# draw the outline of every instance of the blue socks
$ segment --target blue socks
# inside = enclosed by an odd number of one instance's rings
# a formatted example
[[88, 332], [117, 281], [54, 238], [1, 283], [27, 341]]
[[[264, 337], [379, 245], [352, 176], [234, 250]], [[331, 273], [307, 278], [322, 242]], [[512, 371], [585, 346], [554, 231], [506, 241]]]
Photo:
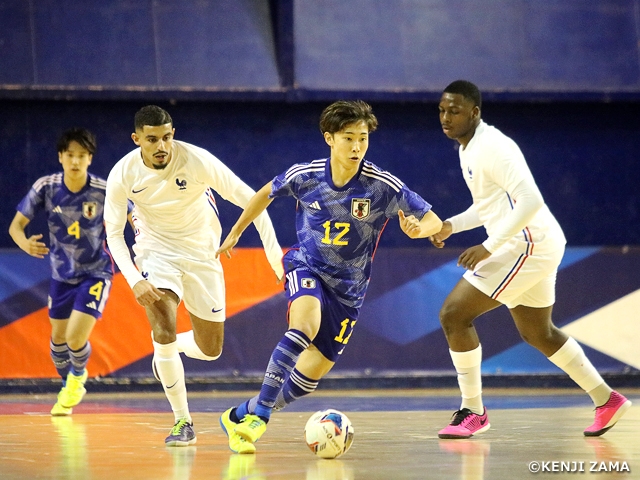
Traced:
[[67, 376], [70, 370], [70, 358], [69, 351], [68, 347], [66, 343], [60, 344], [55, 344], [51, 338], [50, 340], [50, 355], [56, 369], [58, 373], [61, 377], [64, 385], [66, 381]]
[[[310, 379], [294, 368], [289, 378], [284, 384], [277, 397], [273, 409], [277, 411], [281, 410], [294, 401], [313, 392], [317, 387], [320, 381]], [[256, 396], [245, 402], [232, 411], [230, 415], [231, 420], [236, 423], [240, 422], [242, 418], [249, 413], [255, 412], [259, 399], [259, 395]]]
[[66, 343], [60, 344], [55, 344], [50, 338], [50, 355], [53, 361], [55, 367], [58, 373], [61, 377], [64, 385], [66, 384], [67, 375], [70, 373], [76, 376], [81, 376], [86, 367], [91, 351], [91, 346], [88, 341], [83, 347], [78, 350], [71, 350]]
[[274, 407], [275, 410], [280, 410], [294, 401], [313, 392], [318, 387], [319, 380], [310, 379], [294, 368], [294, 369], [277, 398]]
[[[276, 347], [273, 352], [266, 370], [262, 385], [253, 413], [261, 418], [265, 421], [269, 420], [271, 412], [275, 405], [277, 399], [290, 376], [300, 355], [310, 344], [310, 340], [303, 332], [293, 329], [289, 329], [285, 334]], [[249, 406], [250, 400], [240, 405], [235, 412], [237, 418], [242, 419], [249, 411]]]
[[77, 376], [81, 375], [84, 371], [90, 355], [91, 353], [91, 346], [88, 340], [84, 346], [77, 350], [73, 350], [69, 348], [70, 359], [71, 367], [70, 371], [73, 375]]

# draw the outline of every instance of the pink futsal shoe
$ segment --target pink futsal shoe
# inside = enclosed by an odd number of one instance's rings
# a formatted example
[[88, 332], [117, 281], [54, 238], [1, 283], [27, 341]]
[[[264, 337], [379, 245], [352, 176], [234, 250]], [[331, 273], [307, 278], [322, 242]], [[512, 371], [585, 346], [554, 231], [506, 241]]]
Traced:
[[490, 427], [486, 407], [485, 407], [482, 415], [475, 414], [470, 409], [466, 408], [459, 410], [454, 413], [452, 422], [445, 428], [438, 432], [438, 437], [442, 439], [466, 439], [476, 434], [486, 432]]
[[612, 428], [616, 423], [626, 412], [631, 407], [632, 402], [622, 395], [613, 390], [609, 399], [603, 406], [596, 407], [595, 412], [595, 420], [593, 424], [583, 431], [585, 436], [598, 436], [602, 435]]

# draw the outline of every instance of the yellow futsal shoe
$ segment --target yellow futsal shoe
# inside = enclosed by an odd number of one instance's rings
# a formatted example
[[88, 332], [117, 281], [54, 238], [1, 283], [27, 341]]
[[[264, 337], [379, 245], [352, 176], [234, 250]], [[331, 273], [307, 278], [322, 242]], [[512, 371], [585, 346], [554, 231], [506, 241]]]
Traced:
[[85, 385], [88, 375], [86, 367], [84, 371], [79, 377], [70, 373], [68, 374], [66, 384], [62, 389], [58, 395], [58, 403], [65, 408], [70, 408], [79, 404], [86, 393]]
[[222, 429], [228, 437], [229, 447], [233, 452], [241, 454], [253, 454], [256, 450], [255, 446], [236, 433], [235, 429], [239, 425], [231, 420], [230, 414], [233, 408], [230, 408], [222, 414], [219, 421]]
[[63, 406], [58, 402], [56, 402], [52, 408], [50, 412], [52, 416], [68, 416], [72, 414], [72, 408]]
[[236, 433], [247, 441], [254, 443], [259, 440], [261, 436], [265, 433], [267, 426], [265, 422], [256, 415], [248, 414], [242, 419], [240, 424], [237, 424], [235, 429]]

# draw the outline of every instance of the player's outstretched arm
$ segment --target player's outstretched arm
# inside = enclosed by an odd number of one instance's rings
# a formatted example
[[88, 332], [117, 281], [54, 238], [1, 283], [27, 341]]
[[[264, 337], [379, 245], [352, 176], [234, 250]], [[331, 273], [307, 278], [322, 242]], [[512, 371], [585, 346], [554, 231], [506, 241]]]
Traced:
[[427, 212], [419, 222], [413, 214], [406, 218], [403, 210], [399, 210], [398, 213], [400, 225], [403, 232], [412, 239], [429, 237], [441, 230], [442, 222], [438, 216], [432, 211]]
[[42, 259], [45, 255], [49, 253], [49, 249], [44, 242], [41, 242], [43, 235], [39, 234], [33, 235], [27, 238], [25, 234], [25, 228], [31, 221], [20, 212], [17, 212], [9, 227], [9, 233], [12, 238], [19, 248], [31, 256]]
[[249, 201], [249, 202], [216, 253], [216, 259], [220, 254], [224, 254], [230, 259], [232, 249], [238, 242], [245, 229], [269, 206], [273, 199], [269, 197], [271, 190], [271, 182], [269, 182], [258, 191]]

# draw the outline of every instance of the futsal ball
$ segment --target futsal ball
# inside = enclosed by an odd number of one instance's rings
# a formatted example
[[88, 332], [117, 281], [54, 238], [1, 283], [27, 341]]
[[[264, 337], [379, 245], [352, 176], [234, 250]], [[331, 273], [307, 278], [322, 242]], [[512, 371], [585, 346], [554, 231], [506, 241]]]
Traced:
[[336, 458], [344, 454], [348, 451], [352, 444], [354, 436], [354, 429], [348, 417], [342, 412], [332, 409], [326, 409], [314, 413], [308, 420], [305, 426], [304, 432], [305, 440], [308, 446], [313, 453], [322, 458], [331, 459]]

